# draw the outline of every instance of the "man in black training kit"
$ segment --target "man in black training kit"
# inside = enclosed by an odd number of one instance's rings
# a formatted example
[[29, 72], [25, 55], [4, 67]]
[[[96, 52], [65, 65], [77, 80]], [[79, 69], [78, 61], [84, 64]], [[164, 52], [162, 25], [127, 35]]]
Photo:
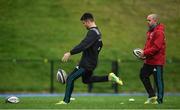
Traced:
[[83, 52], [82, 55], [81, 59], [79, 63], [79, 64], [67, 78], [66, 82], [66, 86], [65, 95], [63, 101], [61, 101], [55, 104], [68, 104], [70, 101], [71, 96], [74, 86], [74, 81], [78, 78], [82, 76], [82, 82], [86, 84], [97, 82], [101, 82], [112, 81], [118, 83], [119, 85], [123, 85], [123, 82], [113, 73], [109, 73], [109, 75], [103, 76], [93, 76], [93, 72], [97, 65], [98, 60], [98, 56], [101, 49], [103, 45], [101, 37], [101, 34], [98, 28], [95, 23], [93, 16], [91, 13], [84, 13], [80, 19], [85, 27], [86, 27], [88, 31], [86, 37], [76, 46], [69, 52], [66, 52], [63, 57], [61, 61], [65, 62], [69, 59], [71, 55], [77, 54]]

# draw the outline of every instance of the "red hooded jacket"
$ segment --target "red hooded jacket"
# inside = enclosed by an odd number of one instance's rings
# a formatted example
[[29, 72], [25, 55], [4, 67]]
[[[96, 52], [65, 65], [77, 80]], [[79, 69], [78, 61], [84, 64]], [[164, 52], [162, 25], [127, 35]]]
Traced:
[[164, 26], [163, 24], [159, 24], [152, 30], [147, 32], [146, 35], [147, 33], [147, 38], [146, 43], [144, 49], [144, 56], [146, 56], [146, 59], [144, 61], [145, 64], [154, 65], [164, 65], [165, 63], [165, 51], [166, 47], [164, 30]]

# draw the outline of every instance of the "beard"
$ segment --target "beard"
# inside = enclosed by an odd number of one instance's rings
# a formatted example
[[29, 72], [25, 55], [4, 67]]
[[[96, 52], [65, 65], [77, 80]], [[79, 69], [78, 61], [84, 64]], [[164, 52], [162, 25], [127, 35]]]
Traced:
[[149, 31], [153, 30], [157, 25], [158, 24], [150, 24], [152, 25], [148, 24], [149, 28]]

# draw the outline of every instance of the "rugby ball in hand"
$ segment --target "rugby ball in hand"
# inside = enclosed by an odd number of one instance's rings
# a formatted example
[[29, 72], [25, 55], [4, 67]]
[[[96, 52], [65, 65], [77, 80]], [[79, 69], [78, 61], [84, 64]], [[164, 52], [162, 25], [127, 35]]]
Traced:
[[20, 99], [18, 97], [14, 96], [9, 96], [11, 97], [7, 97], [5, 101], [7, 102], [5, 103], [15, 103], [15, 104], [20, 102]]
[[147, 57], [141, 57], [141, 52], [142, 54], [143, 50], [139, 48], [137, 48], [133, 50], [133, 53], [137, 58], [141, 59], [145, 59]]
[[66, 82], [67, 76], [66, 72], [62, 69], [59, 69], [57, 73], [57, 81], [63, 84], [67, 83]]

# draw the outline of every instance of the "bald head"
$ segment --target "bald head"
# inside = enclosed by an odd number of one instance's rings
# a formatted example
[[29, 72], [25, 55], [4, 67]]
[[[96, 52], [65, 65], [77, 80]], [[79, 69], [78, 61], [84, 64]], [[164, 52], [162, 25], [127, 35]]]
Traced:
[[159, 20], [159, 16], [156, 14], [150, 14], [146, 17], [149, 18], [150, 18], [156, 21], [157, 21]]
[[149, 14], [147, 17], [148, 26], [150, 27], [154, 25], [157, 25], [158, 23], [158, 21], [159, 19], [157, 14]]

